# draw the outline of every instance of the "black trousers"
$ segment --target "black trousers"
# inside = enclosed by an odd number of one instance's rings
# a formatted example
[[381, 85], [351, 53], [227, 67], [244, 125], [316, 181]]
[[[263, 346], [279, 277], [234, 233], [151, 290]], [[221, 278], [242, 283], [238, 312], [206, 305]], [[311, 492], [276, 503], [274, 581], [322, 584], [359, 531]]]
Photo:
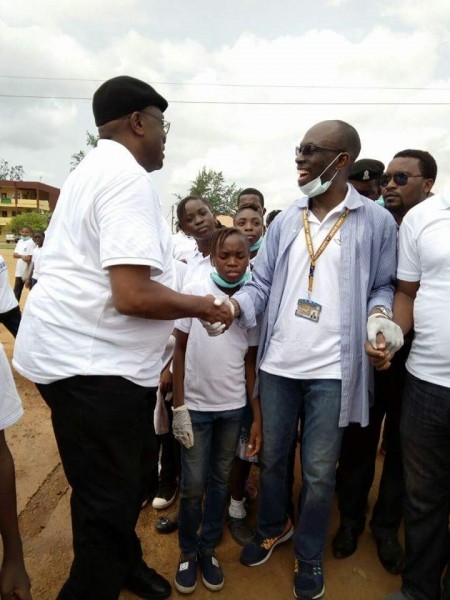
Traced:
[[0, 313], [0, 321], [10, 332], [16, 338], [21, 319], [21, 311], [18, 305], [16, 307], [4, 313]]
[[15, 283], [13, 291], [16, 298], [19, 303], [20, 301], [21, 296], [25, 283], [22, 278], [23, 277], [15, 277]]
[[145, 474], [149, 474], [157, 461], [156, 438], [152, 421], [157, 388], [143, 388], [119, 376], [76, 376], [49, 384], [36, 386], [50, 408], [54, 431], [65, 473], [72, 488], [71, 507], [74, 558], [69, 577], [58, 595], [58, 600], [117, 600], [124, 581], [142, 559], [142, 551], [135, 529], [139, 513]]
[[404, 485], [399, 428], [403, 393], [406, 371], [405, 364], [411, 347], [412, 337], [405, 339], [405, 344], [394, 357], [391, 368], [384, 372], [375, 372], [375, 392], [374, 405], [370, 408], [369, 425], [363, 428], [356, 424], [350, 424], [344, 433], [337, 475], [338, 504], [340, 513], [341, 523], [362, 531], [365, 526], [368, 495], [374, 479], [376, 457], [382, 424], [385, 417], [385, 440], [387, 449], [376, 503], [373, 510], [370, 525], [375, 537], [384, 537], [396, 534], [403, 516]]

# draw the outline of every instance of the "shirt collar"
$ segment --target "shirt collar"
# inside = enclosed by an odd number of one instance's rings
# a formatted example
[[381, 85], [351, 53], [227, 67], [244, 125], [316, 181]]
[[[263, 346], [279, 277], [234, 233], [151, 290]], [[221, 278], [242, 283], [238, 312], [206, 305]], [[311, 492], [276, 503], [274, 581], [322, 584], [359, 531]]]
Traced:
[[[347, 192], [344, 201], [343, 207], [353, 210], [363, 205], [364, 201], [361, 196], [354, 187], [347, 183]], [[304, 196], [297, 200], [294, 204], [301, 208], [308, 208], [308, 196]]]

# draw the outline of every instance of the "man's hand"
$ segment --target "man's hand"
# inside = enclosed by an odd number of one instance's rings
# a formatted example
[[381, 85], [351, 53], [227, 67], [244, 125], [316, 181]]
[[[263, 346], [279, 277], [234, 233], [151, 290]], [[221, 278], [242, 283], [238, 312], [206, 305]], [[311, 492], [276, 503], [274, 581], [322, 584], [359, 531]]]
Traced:
[[188, 449], [194, 445], [194, 436], [190, 416], [186, 406], [183, 405], [176, 408], [172, 407], [173, 414], [172, 431], [175, 439]]
[[32, 600], [31, 592], [30, 591], [31, 585], [22, 560], [18, 561], [14, 561], [4, 560], [0, 573], [0, 598], [6, 600]]
[[160, 376], [159, 389], [164, 398], [169, 392], [172, 392], [173, 384], [173, 379], [172, 374], [168, 366], [161, 372]]
[[378, 334], [377, 339], [377, 343], [378, 349], [375, 349], [369, 341], [365, 341], [365, 349], [366, 353], [369, 357], [374, 368], [379, 371], [383, 371], [389, 369], [391, 365], [391, 361], [395, 353], [389, 351], [385, 349], [385, 343], [382, 334]]
[[260, 420], [254, 420], [251, 426], [249, 439], [247, 447], [247, 456], [250, 458], [256, 456], [259, 452], [261, 448], [262, 442], [262, 424]]
[[217, 307], [227, 307], [231, 314], [231, 320], [230, 325], [227, 326], [224, 322], [218, 319], [216, 321], [212, 321], [200, 319], [203, 326], [206, 330], [209, 336], [213, 337], [222, 334], [231, 324], [234, 317], [234, 307], [227, 296], [219, 297], [214, 299], [214, 305]]
[[[367, 323], [367, 334], [368, 340], [375, 349], [387, 350], [393, 353], [397, 352], [403, 345], [403, 334], [401, 328], [395, 323], [380, 313], [376, 313], [369, 316]], [[384, 339], [381, 343], [382, 347], [378, 347], [381, 342], [377, 342], [377, 335], [381, 333]]]

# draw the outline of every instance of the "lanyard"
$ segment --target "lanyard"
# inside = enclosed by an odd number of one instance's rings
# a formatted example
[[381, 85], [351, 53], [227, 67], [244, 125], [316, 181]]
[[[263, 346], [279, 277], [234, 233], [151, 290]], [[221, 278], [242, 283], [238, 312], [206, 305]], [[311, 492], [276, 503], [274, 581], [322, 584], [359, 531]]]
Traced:
[[314, 274], [316, 263], [318, 259], [324, 251], [336, 233], [340, 228], [342, 226], [350, 211], [347, 207], [343, 214], [338, 219], [325, 237], [322, 243], [315, 254], [314, 250], [307, 216], [308, 212], [308, 208], [304, 208], [302, 213], [305, 236], [308, 252], [311, 258], [308, 281], [308, 298], [311, 298], [311, 294], [313, 289]]

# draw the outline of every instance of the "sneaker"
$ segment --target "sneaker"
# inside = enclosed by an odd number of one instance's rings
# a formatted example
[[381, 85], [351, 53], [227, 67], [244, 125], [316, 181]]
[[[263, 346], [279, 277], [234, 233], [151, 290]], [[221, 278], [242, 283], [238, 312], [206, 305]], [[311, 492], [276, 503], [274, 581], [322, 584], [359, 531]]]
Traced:
[[224, 587], [224, 579], [223, 572], [218, 561], [214, 550], [207, 550], [199, 553], [198, 559], [202, 576], [202, 580], [205, 587], [212, 591], [218, 591]]
[[175, 501], [178, 491], [178, 487], [175, 483], [174, 485], [168, 485], [160, 486], [157, 491], [156, 495], [152, 502], [152, 507], [157, 510], [162, 510], [168, 508]]
[[180, 556], [177, 572], [174, 579], [174, 583], [176, 588], [180, 593], [187, 594], [191, 593], [195, 590], [197, 582], [197, 555], [182, 554]]
[[242, 563], [247, 566], [257, 566], [266, 562], [270, 557], [275, 547], [280, 544], [290, 539], [294, 533], [294, 529], [291, 520], [289, 519], [283, 531], [279, 536], [271, 538], [263, 538], [260, 534], [256, 533], [251, 543], [246, 545], [243, 549], [240, 558]]
[[299, 600], [312, 600], [321, 598], [325, 594], [325, 589], [321, 563], [314, 564], [301, 561], [297, 559], [295, 561], [294, 584], [294, 596]]
[[236, 542], [240, 545], [245, 546], [251, 543], [253, 539], [255, 532], [246, 522], [246, 518], [235, 518], [228, 515], [227, 520], [231, 535]]

